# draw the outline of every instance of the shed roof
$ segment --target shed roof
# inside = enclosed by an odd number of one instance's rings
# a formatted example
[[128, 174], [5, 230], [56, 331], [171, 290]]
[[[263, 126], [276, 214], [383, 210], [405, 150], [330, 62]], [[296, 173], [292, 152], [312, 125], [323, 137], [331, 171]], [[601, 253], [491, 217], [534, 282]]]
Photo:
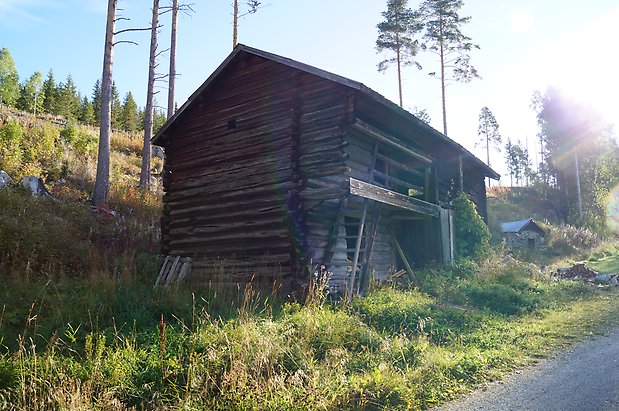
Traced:
[[531, 217], [527, 219], [521, 220], [501, 223], [501, 228], [502, 232], [507, 233], [520, 233], [524, 231], [533, 231], [537, 232], [541, 235], [545, 234], [542, 228], [537, 225]]
[[241, 44], [238, 44], [231, 53], [195, 92], [189, 98], [166, 123], [152, 139], [152, 144], [159, 145], [162, 141], [169, 127], [182, 116], [184, 112], [203, 91], [207, 89], [210, 85], [239, 53], [248, 53], [321, 77], [325, 79], [359, 91], [371, 99], [385, 106], [390, 110], [400, 115], [410, 122], [430, 133], [434, 137], [454, 147], [477, 166], [484, 170], [486, 176], [498, 180], [501, 176], [461, 145], [422, 121], [409, 112], [368, 87], [361, 83], [294, 60]]

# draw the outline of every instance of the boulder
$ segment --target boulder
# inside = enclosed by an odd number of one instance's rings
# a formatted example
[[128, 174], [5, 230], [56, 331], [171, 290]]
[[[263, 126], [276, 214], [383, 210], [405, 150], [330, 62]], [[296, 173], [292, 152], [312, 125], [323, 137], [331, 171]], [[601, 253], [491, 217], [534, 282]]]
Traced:
[[11, 177], [3, 170], [0, 170], [0, 189], [4, 189], [8, 188], [8, 187], [12, 181]]
[[607, 274], [599, 274], [595, 277], [595, 281], [598, 283], [606, 283], [610, 282], [611, 278], [611, 276]]
[[162, 159], [166, 158], [165, 157], [165, 153], [163, 148], [159, 146], [153, 145], [151, 148], [151, 156], [154, 157]]
[[33, 176], [24, 176], [21, 182], [21, 186], [32, 193], [33, 196], [42, 197], [51, 197], [51, 195], [45, 186], [41, 178]]

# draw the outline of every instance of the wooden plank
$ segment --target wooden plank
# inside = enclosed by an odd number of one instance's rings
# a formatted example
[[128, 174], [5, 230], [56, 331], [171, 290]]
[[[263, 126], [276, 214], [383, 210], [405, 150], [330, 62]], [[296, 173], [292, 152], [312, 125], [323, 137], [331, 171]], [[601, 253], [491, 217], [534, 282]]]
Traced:
[[366, 243], [364, 254], [364, 261], [361, 268], [357, 294], [364, 294], [367, 289], [367, 284], [369, 281], [369, 277], [368, 273], [370, 264], [370, 260], [373, 252], [376, 238], [378, 231], [381, 209], [381, 203], [375, 203], [372, 221], [368, 229], [369, 234]]
[[180, 256], [176, 256], [174, 260], [166, 278], [165, 279], [165, 283], [164, 287], [168, 289], [169, 285], [173, 280], [174, 279], [176, 270], [181, 257]]
[[407, 146], [400, 140], [380, 130], [361, 120], [357, 119], [350, 125], [355, 129], [362, 132], [368, 136], [397, 149], [406, 154], [428, 164], [432, 164], [432, 159], [429, 157], [412, 148]]
[[377, 201], [400, 208], [419, 213], [429, 215], [435, 217], [439, 217], [439, 206], [414, 198], [371, 184], [350, 177], [350, 194]]
[[402, 249], [395, 235], [392, 236], [393, 242], [399, 255], [403, 262], [406, 268], [406, 271], [409, 277], [415, 284], [418, 288], [420, 286], [419, 282], [414, 273], [407, 259], [405, 254]]
[[161, 284], [161, 281], [167, 269], [169, 264], [170, 257], [171, 256], [167, 255], [162, 265], [161, 269], [157, 278], [154, 285], [155, 287]]
[[354, 284], [356, 274], [357, 264], [358, 264], [360, 251], [364, 228], [368, 205], [368, 199], [365, 199], [361, 218], [359, 222], [359, 226], [355, 248], [355, 253], [353, 259], [352, 267], [352, 271], [350, 275], [349, 284], [347, 291], [347, 301], [351, 301], [352, 299]]

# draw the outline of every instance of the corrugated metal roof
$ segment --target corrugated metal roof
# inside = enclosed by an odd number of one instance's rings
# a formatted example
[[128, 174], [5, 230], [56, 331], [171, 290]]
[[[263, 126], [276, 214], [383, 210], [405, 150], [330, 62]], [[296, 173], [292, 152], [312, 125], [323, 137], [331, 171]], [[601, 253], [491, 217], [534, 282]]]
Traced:
[[530, 218], [528, 219], [501, 223], [501, 228], [502, 232], [507, 233], [519, 233], [527, 229], [538, 232], [542, 234], [544, 233], [542, 229]]
[[376, 101], [381, 103], [413, 122], [432, 133], [437, 138], [457, 147], [463, 154], [477, 165], [486, 171], [486, 175], [494, 179], [498, 180], [501, 176], [461, 145], [420, 120], [412, 114], [373, 90], [361, 83], [326, 71], [294, 60], [247, 46], [239, 43], [232, 52], [208, 78], [189, 98], [167, 122], [151, 140], [152, 144], [156, 145], [163, 136], [171, 124], [175, 122], [183, 113], [186, 109], [211, 83], [225, 68], [235, 56], [241, 52], [253, 54], [305, 72], [313, 74], [359, 91]]

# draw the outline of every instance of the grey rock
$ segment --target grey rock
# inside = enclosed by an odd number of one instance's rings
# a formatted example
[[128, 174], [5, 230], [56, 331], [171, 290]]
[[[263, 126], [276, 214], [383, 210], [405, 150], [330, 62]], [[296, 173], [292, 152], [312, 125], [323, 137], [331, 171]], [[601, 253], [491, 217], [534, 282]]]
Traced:
[[607, 274], [599, 274], [595, 277], [595, 281], [599, 283], [606, 283], [610, 282], [611, 278], [611, 276]]
[[151, 155], [158, 158], [163, 159], [165, 158], [165, 152], [163, 148], [159, 146], [153, 145], [151, 148]]
[[51, 197], [51, 195], [45, 186], [41, 178], [33, 176], [24, 176], [21, 182], [21, 186], [32, 193], [33, 196], [42, 197]]
[[12, 181], [12, 179], [4, 170], [0, 170], [0, 189], [6, 189]]

